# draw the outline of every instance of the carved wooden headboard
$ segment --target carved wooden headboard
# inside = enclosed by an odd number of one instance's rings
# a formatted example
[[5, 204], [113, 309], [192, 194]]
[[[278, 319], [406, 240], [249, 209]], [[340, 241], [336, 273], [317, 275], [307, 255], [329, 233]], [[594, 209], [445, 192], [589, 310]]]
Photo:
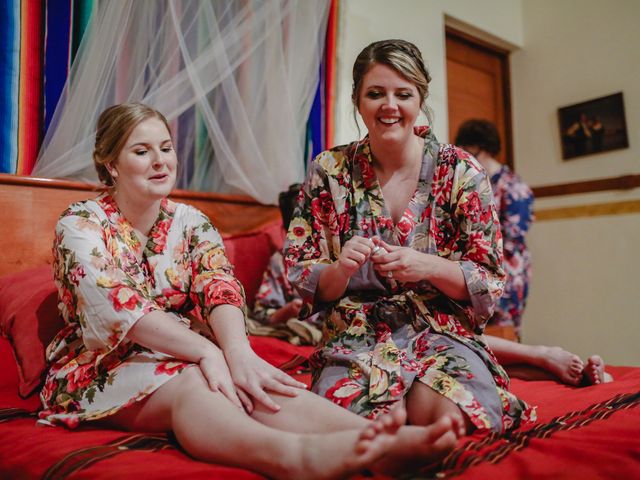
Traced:
[[[55, 225], [60, 214], [73, 202], [97, 196], [98, 190], [93, 185], [77, 182], [0, 174], [0, 276], [52, 262], [51, 250]], [[279, 220], [280, 214], [277, 207], [260, 204], [250, 197], [235, 195], [205, 193], [175, 190], [170, 197], [180, 202], [188, 203], [198, 208], [210, 218], [221, 234], [231, 235], [250, 232], [259, 229], [265, 225]]]

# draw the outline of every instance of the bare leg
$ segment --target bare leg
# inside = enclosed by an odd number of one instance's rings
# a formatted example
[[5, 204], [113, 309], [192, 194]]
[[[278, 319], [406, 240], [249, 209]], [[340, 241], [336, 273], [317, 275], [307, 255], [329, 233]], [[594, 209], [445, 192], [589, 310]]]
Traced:
[[472, 431], [474, 427], [467, 415], [452, 401], [438, 393], [428, 386], [422, 383], [417, 381], [412, 386], [406, 398], [407, 404], [407, 412], [410, 423], [414, 425], [429, 425], [435, 422], [440, 418], [447, 417], [451, 418], [453, 426], [458, 436], [462, 436]]
[[[397, 474], [431, 463], [441, 458], [453, 448], [457, 442], [458, 437], [464, 435], [464, 423], [463, 416], [457, 406], [452, 402], [433, 392], [436, 397], [433, 403], [438, 403], [441, 399], [450, 404], [453, 408], [449, 410], [441, 410], [427, 421], [420, 423], [412, 421], [410, 425], [400, 428], [385, 458], [375, 464], [373, 468], [387, 474]], [[360, 430], [370, 425], [371, 421], [357, 415], [311, 392], [303, 391], [296, 397], [273, 396], [282, 407], [280, 412], [274, 413], [263, 408], [258, 405], [252, 414], [253, 418], [266, 425], [298, 433], [323, 432], [333, 432], [348, 429]], [[408, 420], [403, 406], [399, 412], [397, 408], [392, 409], [391, 414], [381, 419], [377, 424], [388, 422], [392, 416], [393, 422], [404, 424]]]
[[607, 383], [613, 381], [613, 377], [605, 371], [605, 364], [602, 358], [598, 355], [591, 355], [588, 359], [582, 373], [584, 382], [588, 385], [593, 385], [603, 383]]
[[584, 366], [582, 361], [578, 356], [560, 348], [538, 345], [527, 345], [488, 335], [485, 338], [489, 346], [494, 353], [499, 363], [504, 366], [510, 376], [527, 380], [559, 380], [566, 384], [576, 386], [580, 383]]
[[[282, 407], [278, 413], [269, 412], [258, 407], [250, 417], [235, 407], [220, 394], [211, 392], [206, 386], [198, 369], [192, 368], [169, 382], [148, 398], [106, 419], [103, 423], [128, 430], [149, 431], [162, 431], [173, 430], [184, 449], [192, 455], [203, 460], [252, 469], [276, 478], [297, 477], [303, 464], [305, 471], [299, 478], [320, 478], [339, 475], [367, 467], [386, 474], [397, 474], [432, 462], [442, 457], [455, 446], [457, 440], [452, 419], [445, 417], [428, 427], [402, 426], [407, 421], [404, 405], [373, 422], [352, 413], [315, 394], [303, 390], [296, 398], [277, 396], [277, 401]], [[382, 453], [386, 453], [385, 457], [374, 462]], [[274, 465], [275, 458], [280, 462]]]
[[336, 478], [348, 475], [370, 466], [388, 450], [400, 425], [392, 419], [373, 426], [368, 424], [362, 429], [350, 429], [337, 432], [315, 435], [284, 432], [261, 424], [236, 407], [221, 394], [210, 391], [199, 369], [191, 367], [177, 377], [168, 382], [147, 398], [102, 421], [109, 426], [141, 431], [173, 431], [182, 447], [192, 456], [205, 461], [252, 469], [273, 478]]

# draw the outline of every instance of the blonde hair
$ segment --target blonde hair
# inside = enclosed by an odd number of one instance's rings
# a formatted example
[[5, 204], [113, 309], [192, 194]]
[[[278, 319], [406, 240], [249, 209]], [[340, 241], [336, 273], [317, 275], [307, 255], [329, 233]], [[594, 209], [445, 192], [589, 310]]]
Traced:
[[420, 97], [421, 108], [431, 124], [431, 113], [425, 102], [429, 94], [428, 87], [431, 80], [431, 76], [426, 68], [420, 51], [413, 43], [398, 39], [389, 39], [372, 43], [363, 49], [354, 62], [353, 72], [352, 100], [354, 107], [354, 117], [359, 104], [363, 78], [373, 65], [383, 64], [392, 68], [416, 86]]
[[107, 186], [114, 186], [114, 180], [109, 169], [116, 161], [131, 133], [139, 123], [150, 118], [158, 118], [163, 122], [171, 136], [171, 131], [164, 115], [151, 107], [141, 103], [134, 102], [118, 104], [105, 109], [98, 118], [93, 155], [94, 165], [98, 174], [100, 181]]

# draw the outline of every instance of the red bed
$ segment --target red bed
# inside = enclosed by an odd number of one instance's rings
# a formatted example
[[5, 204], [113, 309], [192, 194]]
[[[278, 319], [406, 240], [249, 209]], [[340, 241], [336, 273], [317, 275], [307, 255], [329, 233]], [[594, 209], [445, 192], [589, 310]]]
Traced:
[[[185, 455], [171, 438], [161, 435], [136, 434], [110, 430], [86, 428], [71, 432], [61, 428], [36, 426], [34, 413], [40, 405], [36, 393], [21, 398], [38, 386], [43, 363], [43, 348], [57, 327], [56, 298], [48, 263], [53, 227], [57, 216], [71, 201], [92, 196], [89, 187], [68, 182], [51, 182], [0, 175], [0, 222], [3, 226], [0, 247], [0, 366], [0, 478], [17, 479], [143, 478], [148, 479], [191, 478], [262, 478], [248, 471], [198, 462]], [[471, 436], [461, 439], [456, 450], [436, 466], [413, 474], [411, 478], [503, 479], [575, 478], [581, 480], [640, 478], [640, 368], [608, 366], [616, 381], [608, 384], [583, 388], [574, 388], [550, 381], [513, 381], [512, 386], [517, 395], [538, 407], [538, 424], [505, 435]], [[257, 205], [247, 198], [215, 195], [190, 195], [177, 191], [177, 199], [195, 204], [210, 216], [224, 234], [229, 256], [250, 298], [254, 294], [262, 271], [272, 250], [280, 245], [281, 235], [276, 208]], [[307, 347], [296, 347], [277, 339], [253, 337], [252, 342], [257, 352], [273, 364], [308, 380], [305, 360], [311, 350]]]

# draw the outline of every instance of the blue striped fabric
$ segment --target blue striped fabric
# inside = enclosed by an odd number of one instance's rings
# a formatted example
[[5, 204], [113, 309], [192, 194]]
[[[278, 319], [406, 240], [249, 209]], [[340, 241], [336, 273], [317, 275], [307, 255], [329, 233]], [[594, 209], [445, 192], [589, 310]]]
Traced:
[[68, 73], [70, 63], [70, 42], [72, 7], [72, 0], [50, 0], [47, 2], [46, 21], [45, 47], [44, 82], [44, 123], [45, 132], [48, 127], [63, 89]]
[[4, 0], [0, 5], [0, 172], [14, 173], [17, 165], [18, 137], [19, 83], [20, 43], [20, 0]]

